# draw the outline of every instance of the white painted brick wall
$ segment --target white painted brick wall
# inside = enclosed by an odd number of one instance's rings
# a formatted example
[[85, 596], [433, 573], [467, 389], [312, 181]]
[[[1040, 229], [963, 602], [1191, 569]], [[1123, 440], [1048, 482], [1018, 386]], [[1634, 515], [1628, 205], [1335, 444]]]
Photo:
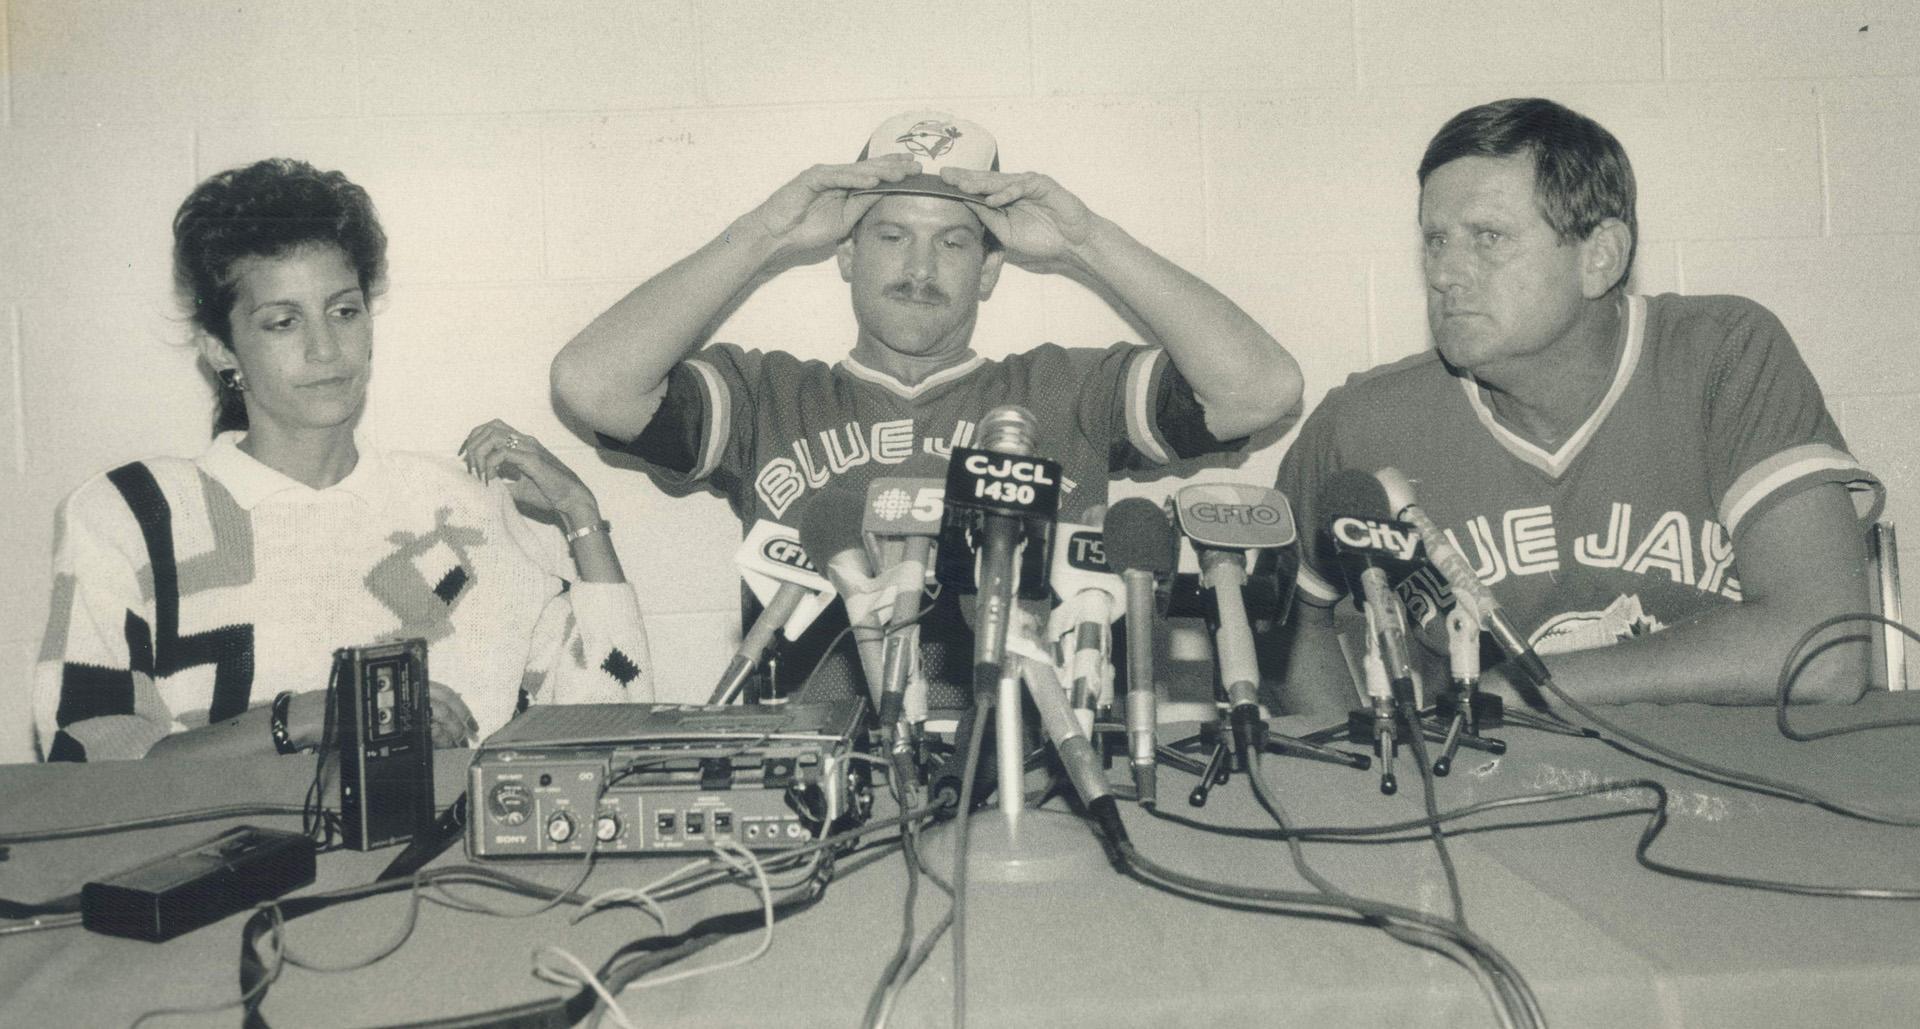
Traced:
[[1669, 0], [1665, 3], [1670, 77], [1678, 79], [1832, 78], [1913, 75], [1920, 64], [1920, 10], [1901, 0], [1819, 0]]
[[69, 125], [15, 122], [7, 126], [0, 147], [0, 174], [5, 176], [5, 201], [0, 210], [0, 288], [9, 300], [41, 296], [69, 299], [106, 293], [148, 297], [164, 303], [170, 287], [171, 214], [194, 181], [191, 129], [183, 124], [98, 125], [90, 122]]
[[411, 0], [407, 2], [352, 4], [366, 114], [447, 115], [508, 112], [642, 109], [693, 106], [700, 102], [693, 5], [685, 2], [631, 2], [627, 0], [491, 0], [477, 5], [469, 0]]
[[[1920, 81], [1909, 79], [1870, 79], [1820, 83], [1832, 231], [1837, 234], [1920, 233], [1920, 117]], [[1919, 67], [1909, 69], [1909, 75], [1920, 75]]]
[[[949, 5], [900, 3], [896, 0], [842, 0], [829, 4], [794, 3], [789, 0], [729, 0], [698, 3], [701, 30], [698, 42], [706, 100], [717, 105], [786, 105], [827, 102], [857, 102], [886, 99], [908, 104], [931, 97], [1028, 96], [1032, 77], [1026, 0], [985, 0]], [[853, 138], [855, 153], [865, 133]]]
[[[239, 5], [190, 0], [5, 0], [0, 28], [0, 519], [0, 558], [15, 572], [0, 595], [0, 760], [25, 760], [28, 668], [43, 627], [53, 504], [81, 479], [143, 453], [195, 453], [205, 439], [209, 398], [169, 292], [168, 231], [173, 208], [201, 175], [272, 153], [344, 169], [373, 193], [392, 238], [392, 290], [377, 303], [377, 366], [368, 426], [386, 441], [444, 452], [480, 420], [498, 415], [558, 446], [598, 491], [649, 616], [667, 695], [702, 697], [738, 631], [731, 555], [738, 536], [723, 502], [704, 493], [676, 500], [568, 436], [546, 400], [545, 366], [556, 347], [628, 288], [700, 244], [806, 164], [851, 159], [877, 120], [907, 106], [951, 109], [994, 127], [1010, 169], [1039, 168], [1239, 301], [1300, 356], [1311, 403], [1351, 372], [1426, 346], [1414, 223], [1414, 165], [1429, 134], [1459, 108], [1504, 95], [1549, 95], [1599, 118], [1629, 147], [1642, 187], [1639, 290], [1744, 293], [1772, 306], [1796, 335], [1858, 452], [1888, 480], [1912, 579], [1920, 567], [1920, 429], [1910, 415], [1920, 390], [1920, 50], [1920, 14], [1894, 0], [1628, 0], [1615, 4], [1505, 0], [1319, 0], [1174, 6], [1147, 0], [992, 0], [942, 11], [884, 0], [660, 0], [656, 2], [265, 0]], [[1011, 270], [980, 318], [979, 349], [997, 356], [1046, 340], [1104, 345], [1133, 331], [1078, 283]], [[831, 261], [771, 281], [729, 319], [721, 337], [824, 358], [844, 352], [855, 327]], [[1267, 480], [1283, 451], [1279, 441], [1250, 455], [1243, 469], [1202, 475]], [[1165, 483], [1122, 485], [1121, 495], [1163, 495]]]
[[1340, 90], [1352, 84], [1354, 42], [1350, 5], [1342, 0], [1304, 0], [1288, 3], [1169, 4], [1153, 0], [1036, 0], [1032, 5], [1034, 80], [1038, 94], [1114, 93], [1140, 95], [1226, 90]]
[[1598, 4], [1580, 0], [1377, 0], [1355, 0], [1360, 82], [1368, 86], [1645, 81], [1660, 78], [1660, 0], [1631, 0]]
[[[14, 122], [67, 124], [98, 121], [130, 125], [238, 117], [291, 118], [357, 113], [358, 82], [353, 4], [276, 0], [220, 5], [197, 0], [91, 0], [82, 4], [51, 0], [15, 0], [7, 5], [10, 33], [9, 79]], [[430, 51], [432, 41], [416, 36], [416, 45]]]

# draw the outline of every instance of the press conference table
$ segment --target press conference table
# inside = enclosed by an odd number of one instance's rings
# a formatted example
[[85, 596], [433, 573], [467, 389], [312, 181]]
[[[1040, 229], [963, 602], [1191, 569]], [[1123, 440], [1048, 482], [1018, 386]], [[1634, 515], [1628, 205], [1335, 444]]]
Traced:
[[[1589, 817], [1450, 837], [1471, 927], [1515, 961], [1555, 1026], [1913, 1025], [1920, 1016], [1920, 903], [1784, 896], [1655, 875], [1633, 860], [1646, 794], [1623, 791], [1561, 805], [1521, 808], [1473, 819], [1471, 828]], [[1205, 906], [1101, 869], [1075, 880], [1042, 884], [971, 884], [967, 924], [967, 1016], [972, 1025], [1186, 1025], [1207, 1021], [1291, 1025], [1452, 1026], [1494, 1024], [1494, 1015], [1467, 973], [1365, 926]], [[1874, 825], [1676, 773], [1594, 741], [1508, 727], [1509, 752], [1498, 760], [1464, 750], [1453, 775], [1438, 782], [1442, 810], [1488, 799], [1649, 776], [1669, 786], [1671, 821], [1653, 856], [1692, 869], [1805, 882], [1920, 888], [1920, 831]], [[379, 1025], [477, 1011], [560, 992], [529, 974], [535, 947], [555, 942], [593, 966], [626, 940], [656, 931], [644, 914], [610, 911], [570, 926], [568, 911], [512, 921], [426, 906], [408, 944], [372, 967], [339, 976], [288, 970], [262, 1009], [275, 1026]], [[641, 1025], [856, 1025], [899, 935], [904, 863], [895, 855], [841, 874], [819, 904], [777, 924], [771, 952], [742, 968], [622, 995], [623, 1008]], [[160, 945], [66, 929], [0, 937], [0, 1025], [124, 1025], [151, 1008], [210, 1004], [235, 997], [240, 915]], [[1620, 723], [1694, 755], [1820, 789], [1861, 804], [1920, 813], [1915, 727], [1796, 744], [1777, 736], [1771, 711], [1685, 706], [1608, 709]], [[311, 768], [308, 760], [264, 758], [237, 762], [0, 767], [0, 831], [17, 832], [233, 803], [297, 803]], [[0, 896], [28, 902], [74, 891], [83, 882], [212, 834], [222, 822], [16, 847], [0, 866]], [[1421, 814], [1421, 789], [1404, 759], [1398, 796], [1381, 796], [1375, 774], [1294, 759], [1268, 758], [1267, 777], [1296, 824], [1379, 824]], [[1194, 875], [1253, 886], [1304, 889], [1280, 842], [1212, 835], [1126, 805], [1129, 834], [1145, 857]], [[1354, 893], [1438, 913], [1447, 909], [1446, 886], [1430, 842], [1307, 844], [1315, 869]], [[401, 926], [405, 900], [385, 895], [289, 923], [289, 946], [315, 961], [340, 964], [375, 953]], [[1225, 826], [1270, 827], [1241, 778], [1217, 789], [1205, 809], [1184, 804], [1193, 777], [1163, 769], [1160, 796], [1168, 812]], [[943, 943], [900, 997], [891, 1026], [947, 1025], [951, 1006], [950, 952]], [[1855, 707], [1795, 712], [1802, 729], [1920, 714], [1920, 695], [1877, 693]], [[370, 880], [395, 852], [323, 854], [316, 890]], [[754, 907], [751, 891], [725, 885], [667, 907], [677, 929], [710, 912]], [[603, 860], [585, 890], [642, 884], [682, 859]], [[558, 886], [572, 882], [579, 865], [517, 862], [495, 865]], [[442, 752], [437, 774], [444, 800], [459, 792], [464, 753]], [[923, 933], [944, 910], [944, 898], [922, 884], [916, 922]], [[745, 952], [752, 940], [729, 940], [686, 960], [696, 966]], [[153, 1026], [238, 1024], [232, 1008], [219, 1015], [149, 1022]], [[527, 911], [532, 900], [496, 894], [490, 904]], [[254, 824], [294, 828], [297, 818], [254, 818]], [[1302, 733], [1308, 725], [1283, 719], [1275, 728]], [[465, 860], [457, 847], [435, 865]]]

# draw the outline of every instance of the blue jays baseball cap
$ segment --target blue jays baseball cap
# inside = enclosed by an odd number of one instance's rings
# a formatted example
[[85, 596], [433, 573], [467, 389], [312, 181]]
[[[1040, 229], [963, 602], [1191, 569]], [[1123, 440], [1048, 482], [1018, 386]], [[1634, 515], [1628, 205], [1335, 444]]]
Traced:
[[852, 195], [885, 194], [910, 194], [976, 202], [981, 198], [957, 189], [939, 176], [942, 168], [957, 167], [978, 170], [999, 171], [997, 144], [990, 132], [975, 123], [956, 118], [944, 112], [916, 111], [894, 115], [877, 127], [857, 159], [862, 160], [894, 154], [905, 154], [920, 162], [922, 172], [894, 182], [854, 191]]

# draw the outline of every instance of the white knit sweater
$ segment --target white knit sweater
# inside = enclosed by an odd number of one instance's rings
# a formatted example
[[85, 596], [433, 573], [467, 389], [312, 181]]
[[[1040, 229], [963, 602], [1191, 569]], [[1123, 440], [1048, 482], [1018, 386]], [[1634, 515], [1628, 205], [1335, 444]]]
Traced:
[[233, 716], [284, 691], [324, 690], [336, 648], [413, 637], [427, 639], [429, 676], [459, 692], [487, 735], [511, 718], [523, 687], [534, 703], [651, 701], [651, 663], [644, 626], [631, 585], [571, 582], [575, 568], [557, 531], [522, 518], [502, 483], [483, 487], [451, 459], [377, 449], [361, 441], [356, 468], [335, 486], [314, 490], [252, 459], [236, 446], [243, 434], [227, 433], [193, 461], [165, 457], [129, 464], [82, 484], [60, 507], [56, 529], [52, 606], [34, 681], [36, 726], [44, 753], [65, 733], [62, 752], [91, 759], [140, 757], [164, 735]]

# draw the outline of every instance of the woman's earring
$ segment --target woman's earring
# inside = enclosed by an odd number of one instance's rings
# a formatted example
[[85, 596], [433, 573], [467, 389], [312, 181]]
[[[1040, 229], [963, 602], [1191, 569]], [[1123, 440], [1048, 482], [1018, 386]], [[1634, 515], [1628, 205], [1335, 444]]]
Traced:
[[223, 387], [234, 392], [245, 392], [248, 388], [241, 372], [236, 368], [227, 368], [218, 370], [217, 375]]

